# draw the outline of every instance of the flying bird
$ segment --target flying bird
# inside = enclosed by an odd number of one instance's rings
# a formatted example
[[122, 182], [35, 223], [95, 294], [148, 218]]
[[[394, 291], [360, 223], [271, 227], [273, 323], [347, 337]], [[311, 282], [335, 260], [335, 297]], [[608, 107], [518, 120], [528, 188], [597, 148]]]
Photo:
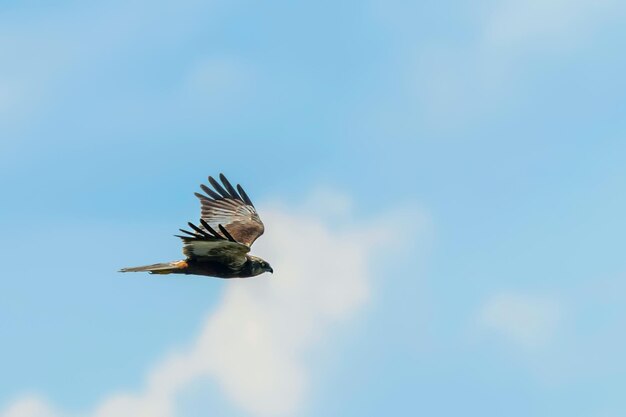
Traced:
[[199, 275], [223, 278], [248, 278], [267, 272], [274, 273], [269, 263], [262, 259], [248, 254], [254, 241], [264, 233], [264, 226], [251, 200], [241, 186], [233, 187], [224, 175], [220, 173], [221, 184], [210, 175], [208, 179], [212, 188], [203, 184], [200, 187], [205, 194], [195, 193], [201, 204], [201, 216], [198, 225], [188, 222], [190, 230], [178, 229], [185, 235], [175, 235], [183, 240], [183, 254], [187, 257], [183, 260], [136, 267], [123, 268], [119, 272], [148, 272], [152, 274], [178, 274]]

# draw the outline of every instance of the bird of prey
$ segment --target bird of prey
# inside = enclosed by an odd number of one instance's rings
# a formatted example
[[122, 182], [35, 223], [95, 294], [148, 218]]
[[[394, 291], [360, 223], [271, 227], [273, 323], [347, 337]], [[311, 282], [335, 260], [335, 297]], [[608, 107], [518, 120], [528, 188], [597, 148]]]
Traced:
[[183, 253], [187, 258], [183, 260], [137, 267], [123, 268], [119, 272], [148, 272], [152, 274], [177, 274], [200, 275], [222, 278], [248, 278], [267, 272], [273, 273], [272, 267], [263, 259], [248, 254], [253, 243], [264, 231], [264, 226], [252, 202], [242, 187], [238, 183], [236, 190], [222, 173], [220, 176], [221, 184], [212, 177], [207, 178], [213, 189], [204, 184], [200, 186], [205, 194], [195, 193], [201, 203], [201, 215], [198, 226], [190, 222], [188, 224], [191, 231], [179, 229], [184, 235], [175, 235], [183, 240]]

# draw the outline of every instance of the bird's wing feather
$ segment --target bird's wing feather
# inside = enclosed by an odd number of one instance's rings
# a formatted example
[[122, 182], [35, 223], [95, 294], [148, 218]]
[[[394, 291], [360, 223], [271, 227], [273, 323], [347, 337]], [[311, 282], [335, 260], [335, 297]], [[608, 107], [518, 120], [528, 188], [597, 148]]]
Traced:
[[239, 267], [246, 262], [246, 255], [251, 249], [247, 246], [237, 242], [230, 236], [226, 238], [219, 234], [210, 226], [201, 220], [205, 230], [191, 223], [188, 223], [193, 232], [181, 229], [181, 232], [185, 233], [189, 236], [178, 236], [184, 241], [183, 250], [184, 255], [189, 259], [194, 259], [200, 261], [216, 261], [228, 265], [233, 268]]
[[244, 245], [224, 240], [220, 241], [189, 240], [184, 242], [183, 253], [189, 258], [220, 261], [225, 264], [234, 265], [242, 265], [246, 260], [245, 254], [249, 252], [249, 248]]
[[[212, 177], [209, 177], [209, 182], [213, 188], [204, 185], [200, 186], [206, 194], [194, 193], [201, 200], [201, 219], [215, 230], [221, 225], [236, 241], [250, 247], [257, 238], [263, 234], [264, 226], [251, 200], [240, 185], [235, 189], [222, 173], [220, 176], [221, 184]], [[226, 236], [220, 229], [221, 235]]]

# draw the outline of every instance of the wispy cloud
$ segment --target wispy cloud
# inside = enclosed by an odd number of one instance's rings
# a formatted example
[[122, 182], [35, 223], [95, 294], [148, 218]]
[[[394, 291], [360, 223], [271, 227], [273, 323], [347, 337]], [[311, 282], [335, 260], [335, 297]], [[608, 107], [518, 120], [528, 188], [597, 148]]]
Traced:
[[550, 343], [556, 331], [562, 316], [562, 308], [559, 302], [548, 297], [508, 292], [503, 292], [492, 296], [486, 300], [479, 313], [478, 320], [479, 326], [518, 347], [531, 350], [543, 347]]
[[521, 81], [529, 73], [539, 66], [529, 64], [541, 58], [542, 65], [590, 43], [597, 29], [618, 22], [615, 16], [625, 16], [626, 10], [621, 3], [611, 0], [594, 1], [588, 0], [574, 2], [562, 0], [528, 0], [520, 1], [508, 0], [485, 4], [469, 19], [473, 19], [462, 40], [432, 40], [421, 46], [416, 54], [414, 77], [417, 94], [429, 121], [440, 128], [455, 129], [458, 125], [463, 127], [484, 115], [492, 115], [508, 98], [524, 92]]
[[493, 7], [487, 15], [483, 33], [485, 45], [494, 47], [518, 48], [532, 45], [536, 49], [551, 47], [562, 47], [577, 41], [605, 19], [615, 12], [619, 4], [613, 0], [588, 1], [544, 0], [536, 0], [514, 1], [510, 0], [495, 3]]
[[16, 401], [12, 404], [3, 412], [2, 417], [57, 417], [58, 415], [52, 408], [52, 407], [41, 399], [35, 396], [25, 396]]
[[[118, 111], [116, 120], [123, 119], [125, 106], [133, 106], [135, 101], [141, 101], [139, 108], [162, 112], [157, 119], [177, 108], [180, 97], [188, 86], [198, 95], [211, 95], [219, 88], [221, 101], [238, 87], [242, 72], [239, 66], [230, 64], [227, 59], [215, 59], [211, 62], [203, 62], [195, 55], [175, 58], [180, 64], [179, 74], [162, 79], [158, 93], [142, 95], [140, 89], [128, 92], [145, 81], [147, 73], [153, 73], [151, 65], [162, 64], [146, 59], [151, 51], [158, 51], [160, 57], [171, 58], [195, 28], [205, 25], [213, 16], [210, 12], [215, 3], [208, 4], [192, 0], [178, 2], [173, 6], [162, 4], [155, 8], [152, 2], [142, 1], [135, 2], [118, 2], [97, 4], [86, 7], [80, 4], [73, 4], [48, 10], [20, 13], [18, 5], [13, 13], [0, 14], [0, 51], [3, 57], [3, 64], [0, 68], [0, 127], [31, 123], [34, 117], [43, 117], [60, 107], [67, 108], [79, 102], [78, 111], [110, 105], [102, 111], [110, 121], [112, 112]], [[145, 70], [137, 71], [139, 61]], [[94, 111], [91, 118], [101, 115]], [[91, 105], [83, 106], [87, 100]]]

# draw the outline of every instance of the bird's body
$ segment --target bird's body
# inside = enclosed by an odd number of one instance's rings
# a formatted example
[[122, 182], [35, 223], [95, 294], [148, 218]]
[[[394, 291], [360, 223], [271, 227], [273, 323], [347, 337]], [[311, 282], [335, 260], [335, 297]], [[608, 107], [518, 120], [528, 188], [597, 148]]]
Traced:
[[200, 186], [207, 195], [195, 193], [201, 201], [202, 209], [199, 227], [191, 223], [187, 223], [193, 231], [181, 230], [186, 236], [178, 236], [184, 241], [183, 252], [187, 256], [185, 260], [136, 267], [124, 268], [120, 272], [149, 272], [153, 274], [176, 274], [199, 275], [221, 278], [247, 278], [273, 271], [270, 265], [262, 259], [248, 254], [251, 245], [264, 231], [264, 227], [250, 199], [239, 184], [235, 190], [223, 174], [219, 174], [223, 186], [210, 176], [209, 181], [215, 190], [204, 185]]
[[[188, 274], [209, 276], [221, 278], [243, 278], [252, 277], [258, 275], [253, 273], [252, 261], [248, 259], [240, 268], [233, 269], [225, 266], [222, 263], [213, 261], [202, 261], [192, 260], [188, 262], [188, 266], [185, 268], [183, 273]], [[261, 273], [265, 271], [257, 271]]]
[[252, 259], [248, 256], [246, 262], [239, 268], [231, 268], [218, 261], [190, 259], [144, 266], [138, 267], [124, 268], [121, 272], [149, 272], [155, 274], [179, 274], [207, 276], [226, 279], [231, 278], [247, 278], [257, 276], [266, 271], [261, 267], [256, 265], [256, 261]]

